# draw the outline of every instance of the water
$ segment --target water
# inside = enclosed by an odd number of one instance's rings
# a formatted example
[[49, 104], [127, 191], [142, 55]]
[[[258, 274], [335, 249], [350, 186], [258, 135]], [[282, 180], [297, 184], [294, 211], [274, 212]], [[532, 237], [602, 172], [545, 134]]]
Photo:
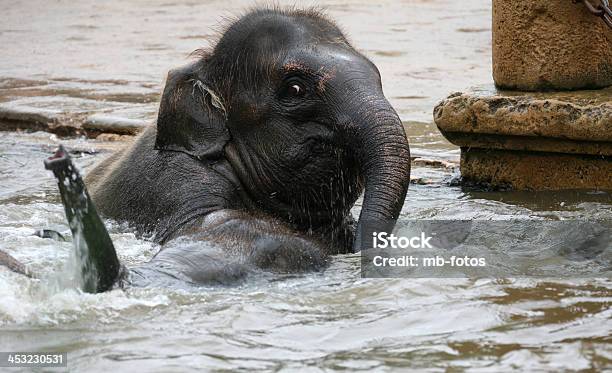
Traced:
[[[96, 370], [174, 371], [191, 368], [292, 370], [297, 368], [366, 370], [470, 368], [483, 371], [602, 370], [612, 363], [612, 350], [610, 346], [612, 285], [610, 279], [361, 279], [359, 256], [335, 256], [330, 268], [323, 273], [294, 276], [256, 276], [241, 286], [196, 289], [132, 288], [95, 295], [78, 293], [70, 267], [72, 244], [33, 237], [35, 229], [50, 228], [70, 236], [53, 177], [41, 163], [60, 142], [55, 136], [40, 132], [29, 134], [0, 132], [0, 247], [28, 265], [42, 280], [25, 279], [0, 267], [0, 351], [67, 351], [71, 371]], [[429, 167], [430, 162], [414, 162], [413, 179], [400, 219], [612, 219], [612, 197], [605, 193], [568, 191], [539, 193], [513, 192], [494, 193], [451, 187], [459, 152], [439, 135], [430, 117], [434, 104], [450, 92], [481, 83], [490, 84], [490, 1], [454, 1], [326, 1], [328, 12], [344, 26], [356, 46], [380, 67], [386, 94], [405, 122], [415, 156], [441, 161], [445, 167]], [[225, 0], [176, 4], [171, 1], [47, 2], [3, 3], [0, 30], [3, 58], [0, 64], [0, 101], [56, 110], [75, 117], [100, 112], [137, 119], [153, 119], [165, 71], [186, 61], [189, 52], [208, 43], [213, 33], [206, 25], [216, 24], [220, 17], [245, 8], [245, 2]], [[134, 235], [129, 227], [106, 221], [121, 261], [129, 265], [146, 262], [160, 247]], [[61, 140], [68, 148], [83, 152], [72, 157], [85, 174], [94, 162], [123, 143], [81, 139]]]

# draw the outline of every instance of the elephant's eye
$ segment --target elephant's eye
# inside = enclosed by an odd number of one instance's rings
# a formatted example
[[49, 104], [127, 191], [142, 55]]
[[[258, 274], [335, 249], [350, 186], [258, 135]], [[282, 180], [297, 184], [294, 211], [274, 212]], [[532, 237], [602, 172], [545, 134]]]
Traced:
[[304, 82], [297, 78], [292, 78], [285, 81], [279, 93], [279, 98], [287, 105], [297, 105], [301, 103], [303, 98], [307, 96], [308, 90]]
[[290, 86], [289, 85], [287, 92], [287, 94], [288, 96], [297, 97], [301, 95], [302, 95], [303, 91], [304, 91], [302, 87], [298, 84], [294, 84]]

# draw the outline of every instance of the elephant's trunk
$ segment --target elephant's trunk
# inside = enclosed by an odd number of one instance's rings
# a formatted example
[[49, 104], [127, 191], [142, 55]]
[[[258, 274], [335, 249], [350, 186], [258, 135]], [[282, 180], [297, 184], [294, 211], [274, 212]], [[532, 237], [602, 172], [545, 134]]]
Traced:
[[365, 179], [365, 190], [362, 208], [358, 223], [353, 250], [356, 252], [363, 249], [371, 248], [373, 243], [373, 232], [390, 232], [395, 225], [403, 205], [410, 179], [410, 155], [409, 146], [403, 126], [396, 112], [383, 97], [363, 101], [353, 118], [353, 124], [357, 127], [352, 131], [353, 137], [359, 147], [358, 154], [362, 174]]

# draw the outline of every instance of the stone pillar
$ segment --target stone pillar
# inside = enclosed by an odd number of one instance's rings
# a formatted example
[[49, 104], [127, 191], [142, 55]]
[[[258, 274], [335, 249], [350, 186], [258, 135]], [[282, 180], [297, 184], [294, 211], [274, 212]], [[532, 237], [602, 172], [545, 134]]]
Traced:
[[[476, 88], [468, 92], [452, 94], [434, 109], [434, 120], [441, 132], [450, 142], [461, 147], [461, 176], [464, 183], [475, 183], [493, 187], [532, 190], [584, 189], [612, 190], [612, 31], [602, 19], [591, 14], [583, 3], [575, 3], [571, 0], [493, 0], [493, 77], [498, 88], [519, 90], [523, 92], [499, 91], [488, 86]], [[523, 91], [558, 91], [528, 93]]]
[[[499, 88], [532, 91], [590, 89], [612, 86], [612, 30], [599, 18], [591, 14], [583, 3], [575, 3], [571, 0], [493, 0], [493, 57], [493, 75], [495, 83]], [[595, 5], [597, 0], [591, 0]]]

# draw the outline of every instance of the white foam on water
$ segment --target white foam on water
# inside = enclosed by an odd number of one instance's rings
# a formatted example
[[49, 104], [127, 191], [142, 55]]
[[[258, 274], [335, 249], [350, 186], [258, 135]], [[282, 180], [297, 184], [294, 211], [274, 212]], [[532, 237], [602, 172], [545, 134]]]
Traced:
[[98, 322], [111, 322], [113, 318], [132, 309], [143, 309], [169, 305], [169, 299], [167, 295], [161, 294], [155, 295], [144, 292], [135, 296], [118, 289], [102, 294], [92, 294], [84, 293], [74, 287], [61, 288], [42, 279], [38, 280], [25, 279], [21, 276], [12, 273], [8, 273], [3, 268], [0, 277], [0, 325], [15, 325], [46, 326], [88, 320], [94, 320]]

